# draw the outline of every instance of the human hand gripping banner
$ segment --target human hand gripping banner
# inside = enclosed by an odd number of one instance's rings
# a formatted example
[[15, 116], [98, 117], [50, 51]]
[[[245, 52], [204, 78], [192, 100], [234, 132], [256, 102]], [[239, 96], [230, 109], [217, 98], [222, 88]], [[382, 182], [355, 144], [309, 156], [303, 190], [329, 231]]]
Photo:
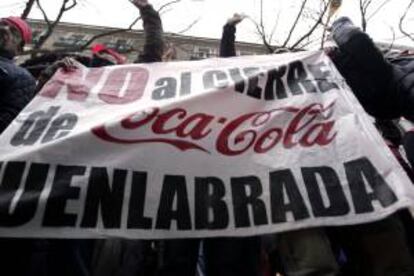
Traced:
[[331, 62], [322, 52], [212, 59], [201, 61], [126, 65], [91, 69], [82, 67], [73, 72], [59, 71], [0, 137], [0, 237], [90, 238], [117, 237], [140, 239], [152, 239], [256, 235], [319, 226], [358, 224], [381, 219], [401, 209], [414, 205], [414, 188]]

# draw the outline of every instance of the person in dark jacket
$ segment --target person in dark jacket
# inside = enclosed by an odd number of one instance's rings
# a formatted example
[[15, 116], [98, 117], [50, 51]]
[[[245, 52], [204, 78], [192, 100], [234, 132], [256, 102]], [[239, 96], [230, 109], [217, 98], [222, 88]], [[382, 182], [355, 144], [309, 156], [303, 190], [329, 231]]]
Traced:
[[414, 168], [414, 129], [410, 129], [412, 130], [407, 131], [403, 139], [403, 144], [405, 152], [406, 152], [407, 158], [412, 168]]
[[[404, 132], [404, 128], [399, 124], [398, 120], [376, 120], [375, 125], [380, 132], [384, 140], [391, 151], [413, 184], [414, 184], [414, 172], [411, 166], [407, 162], [405, 157], [404, 159], [404, 152], [401, 148], [405, 134]], [[406, 236], [411, 253], [414, 254], [414, 236], [408, 233], [414, 233], [414, 222], [408, 210], [403, 210], [399, 212], [400, 214], [401, 220], [405, 229]]]
[[35, 94], [35, 80], [28, 71], [14, 64], [13, 58], [21, 52], [26, 43], [30, 43], [32, 36], [31, 30], [28, 24], [23, 20], [17, 17], [8, 17], [0, 20], [0, 85], [1, 89], [0, 106], [0, 135], [19, 113], [31, 100]]
[[231, 57], [236, 56], [235, 40], [236, 36], [235, 37], [236, 31], [236, 25], [243, 21], [246, 17], [245, 15], [241, 14], [235, 13], [232, 18], [229, 19], [223, 27], [222, 38], [221, 36], [220, 47], [220, 51], [219, 56], [222, 57]]
[[[72, 259], [68, 258], [68, 262], [73, 264], [71, 269], [65, 269], [71, 272], [78, 268], [78, 272], [73, 272], [72, 275], [116, 276], [152, 276], [156, 269], [154, 265], [156, 261], [153, 242], [149, 241], [135, 240], [106, 239], [95, 242], [92, 256], [89, 256], [92, 241], [88, 240], [82, 241], [72, 240], [68, 242], [73, 244], [72, 248], [67, 247], [67, 245], [60, 241], [44, 241], [44, 251], [47, 255], [42, 259], [48, 260], [52, 259], [49, 253], [54, 247], [59, 248], [54, 255], [60, 258], [62, 250], [66, 248], [71, 254]], [[143, 21], [145, 37], [144, 47], [142, 52], [134, 63], [145, 63], [162, 61], [164, 47], [162, 25], [158, 12], [154, 10], [147, 0], [133, 0], [132, 3], [139, 9]], [[92, 47], [92, 57], [86, 65], [89, 67], [98, 67], [124, 64], [126, 60], [123, 56], [101, 44], [97, 44]], [[67, 70], [76, 70], [75, 65], [71, 59], [65, 58], [54, 63], [41, 73], [39, 78], [44, 80], [40, 82], [39, 88], [60, 68]], [[59, 262], [54, 262], [59, 265], [64, 266]], [[43, 271], [41, 275], [47, 275]], [[91, 264], [89, 269], [88, 262]], [[46, 271], [53, 271], [49, 269]]]
[[[379, 120], [397, 119], [403, 116], [410, 120], [414, 120], [414, 62], [409, 60], [387, 59], [377, 47], [369, 36], [354, 25], [349, 18], [341, 17], [334, 22], [332, 26], [331, 35], [337, 46], [328, 53], [334, 63], [367, 113]], [[414, 275], [414, 262], [407, 246], [407, 241], [401, 221], [396, 214], [380, 221], [361, 225], [341, 227], [334, 230], [335, 239], [339, 240], [347, 255], [348, 259], [357, 269], [352, 274], [371, 275]], [[384, 129], [383, 122], [380, 126]]]
[[341, 17], [334, 22], [332, 26], [332, 37], [338, 46], [330, 55], [337, 68], [344, 77], [358, 99], [366, 111], [372, 116], [379, 119], [396, 119], [403, 116], [410, 120], [414, 120], [414, 59], [386, 59], [383, 54], [376, 46], [370, 37], [353, 24], [349, 18], [345, 17]]
[[[412, 101], [414, 93], [414, 52], [406, 51], [396, 56], [390, 56], [389, 58], [392, 63], [399, 66], [400, 74], [400, 79], [402, 79], [402, 87], [406, 90], [411, 92], [406, 93], [409, 94], [410, 100], [407, 100], [408, 105], [407, 109], [412, 105], [408, 104]], [[405, 134], [403, 138], [403, 144], [406, 155], [409, 162], [412, 168], [414, 168], [414, 128], [410, 128]], [[408, 120], [414, 123], [412, 116], [406, 116]], [[405, 72], [402, 75], [401, 72]], [[414, 110], [412, 107], [411, 110]]]
[[[26, 43], [30, 43], [32, 35], [31, 29], [25, 21], [17, 17], [7, 17], [0, 20], [0, 116], [0, 135], [19, 113], [30, 101], [35, 96], [35, 79], [24, 69], [14, 64], [13, 58], [21, 52]], [[1, 268], [4, 273], [13, 273], [13, 275], [24, 275], [27, 263], [29, 259], [32, 243], [25, 239], [0, 239], [0, 264]]]
[[[256, 237], [248, 237], [246, 238], [221, 238], [197, 239], [188, 239], [166, 240], [159, 242], [160, 259], [158, 276], [191, 276], [196, 275], [197, 263], [199, 260], [199, 252], [201, 251], [203, 266], [204, 268], [203, 275], [210, 276], [256, 276], [261, 275], [260, 266], [260, 257], [261, 249], [260, 238]], [[235, 37], [235, 25], [241, 22], [244, 17], [236, 13], [232, 18], [229, 19], [224, 27], [222, 42], [220, 48], [220, 57], [229, 57], [235, 55], [234, 43]]]
[[[92, 263], [92, 271], [91, 275], [96, 276], [147, 276], [156, 275], [157, 255], [155, 251], [156, 243], [152, 241], [138, 240], [105, 239], [96, 242]], [[164, 46], [163, 32], [161, 19], [158, 13], [147, 0], [132, 0], [131, 3], [135, 5], [139, 10], [143, 21], [144, 37], [144, 46], [134, 63], [143, 63], [160, 62], [163, 60]], [[110, 64], [101, 64], [102, 67]]]
[[[355, 47], [351, 34], [338, 32], [344, 29], [334, 29], [337, 40], [343, 47], [335, 50], [334, 61], [364, 107], [371, 115], [383, 118], [392, 118], [402, 115], [402, 110], [397, 108], [400, 103], [398, 95], [395, 95], [397, 87], [393, 65], [385, 59], [366, 34], [362, 34], [353, 26], [349, 31], [353, 34], [357, 34], [356, 39], [360, 36], [367, 45]], [[411, 275], [413, 268], [410, 264], [412, 259], [405, 243], [404, 231], [398, 218], [392, 217], [379, 222], [358, 226], [340, 227], [335, 229], [335, 236], [345, 247], [352, 264], [358, 266], [357, 270], [369, 273], [360, 275], [384, 275], [388, 272], [394, 275]], [[330, 243], [323, 229], [308, 229], [279, 234], [275, 239], [277, 248], [284, 271], [287, 275], [308, 275], [312, 274], [325, 275], [338, 275], [339, 271]], [[223, 37], [220, 47], [221, 56], [235, 56], [235, 27], [227, 24], [223, 30]], [[374, 254], [380, 244], [387, 245], [393, 254]], [[364, 51], [365, 57], [358, 56], [354, 61], [350, 55], [356, 49]], [[365, 259], [369, 257], [374, 262], [354, 263], [358, 257]], [[391, 245], [386, 242], [385, 236], [394, 241]], [[383, 78], [377, 83], [373, 83], [378, 77]], [[366, 62], [363, 67], [358, 62]], [[382, 95], [386, 98], [376, 99]], [[351, 50], [349, 45], [354, 46]]]
[[[298, 275], [338, 275], [339, 269], [337, 264], [327, 236], [322, 228], [316, 228], [314, 229], [308, 229], [275, 235], [267, 235], [263, 237], [264, 247], [273, 248], [273, 244], [276, 244], [277, 252], [279, 258], [282, 263], [281, 265], [284, 274], [295, 276]], [[220, 57], [231, 57], [236, 55], [235, 41], [236, 25], [244, 19], [243, 15], [236, 14], [224, 25], [220, 48]], [[227, 245], [244, 243], [244, 239], [224, 239]], [[254, 265], [255, 258], [243, 263], [245, 265]], [[268, 259], [273, 268], [275, 259]], [[273, 275], [281, 271], [272, 271], [271, 274]], [[257, 241], [255, 242], [260, 242], [258, 238], [249, 238]], [[256, 250], [253, 246], [252, 250]], [[254, 251], [249, 254], [252, 255]]]

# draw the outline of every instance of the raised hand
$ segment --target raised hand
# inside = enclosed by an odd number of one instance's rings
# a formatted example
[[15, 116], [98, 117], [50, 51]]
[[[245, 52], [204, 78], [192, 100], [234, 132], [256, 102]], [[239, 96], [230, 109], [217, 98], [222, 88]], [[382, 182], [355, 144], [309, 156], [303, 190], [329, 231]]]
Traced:
[[129, 1], [137, 7], [140, 8], [146, 7], [145, 6], [149, 5], [148, 0], [131, 0]]
[[73, 58], [69, 57], [66, 57], [61, 60], [57, 61], [54, 65], [51, 66], [55, 66], [56, 70], [59, 68], [61, 68], [65, 71], [68, 72], [76, 70], [78, 67], [76, 66], [76, 62]]
[[331, 17], [338, 11], [342, 4], [342, 0], [332, 0], [330, 4], [328, 14], [329, 18]]
[[228, 19], [227, 23], [231, 25], [236, 25], [241, 22], [241, 21], [247, 17], [245, 14], [234, 13], [233, 17], [232, 17]]

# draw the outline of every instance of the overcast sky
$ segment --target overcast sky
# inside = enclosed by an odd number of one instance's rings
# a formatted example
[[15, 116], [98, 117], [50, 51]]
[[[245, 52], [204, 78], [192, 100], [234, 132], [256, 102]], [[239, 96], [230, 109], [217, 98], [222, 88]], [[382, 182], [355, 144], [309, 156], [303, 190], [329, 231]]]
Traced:
[[[257, 20], [260, 12], [260, 0], [182, 0], [162, 16], [165, 32], [178, 32], [184, 29], [194, 20], [199, 19], [198, 23], [184, 34], [198, 36], [220, 38], [223, 23], [235, 12], [242, 12]], [[79, 4], [76, 8], [70, 11], [63, 17], [62, 21], [117, 27], [126, 27], [137, 16], [138, 12], [128, 0], [78, 0]], [[392, 0], [371, 18], [368, 24], [368, 32], [378, 41], [391, 42], [394, 28], [396, 39], [395, 43], [414, 46], [412, 42], [404, 38], [398, 30], [398, 21], [404, 10], [410, 0]], [[264, 0], [264, 15], [265, 25], [270, 33], [279, 14], [279, 19], [277, 24], [274, 43], [285, 39], [290, 26], [295, 17], [302, 0]], [[26, 0], [0, 0], [0, 16], [15, 15], [20, 15], [24, 7]], [[337, 16], [342, 15], [349, 16], [356, 24], [360, 24], [360, 18], [358, 10], [358, 0], [343, 0], [343, 4]], [[239, 25], [237, 35], [239, 41], [259, 42], [252, 23], [247, 20]], [[52, 20], [56, 14], [62, 0], [41, 0]], [[301, 25], [295, 30], [293, 40], [303, 34], [312, 19], [302, 21]], [[319, 9], [320, 0], [308, 0], [307, 13], [310, 14], [314, 11]], [[407, 26], [414, 33], [414, 8], [408, 16]], [[149, 0], [157, 8], [170, 0]], [[375, 0], [368, 14], [372, 14], [383, 0]], [[30, 18], [42, 18], [41, 14], [37, 8], [30, 13]], [[136, 28], [141, 28], [141, 23], [137, 23]]]

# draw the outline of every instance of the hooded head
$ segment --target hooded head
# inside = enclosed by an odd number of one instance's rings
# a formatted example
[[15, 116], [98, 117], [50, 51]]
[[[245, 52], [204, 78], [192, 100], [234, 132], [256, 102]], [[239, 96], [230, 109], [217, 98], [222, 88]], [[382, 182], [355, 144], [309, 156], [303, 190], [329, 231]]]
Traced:
[[32, 31], [30, 27], [27, 22], [20, 18], [11, 16], [11, 17], [4, 18], [0, 19], [0, 50], [6, 53], [12, 57], [16, 55], [23, 50], [25, 44], [31, 43], [32, 37]]

